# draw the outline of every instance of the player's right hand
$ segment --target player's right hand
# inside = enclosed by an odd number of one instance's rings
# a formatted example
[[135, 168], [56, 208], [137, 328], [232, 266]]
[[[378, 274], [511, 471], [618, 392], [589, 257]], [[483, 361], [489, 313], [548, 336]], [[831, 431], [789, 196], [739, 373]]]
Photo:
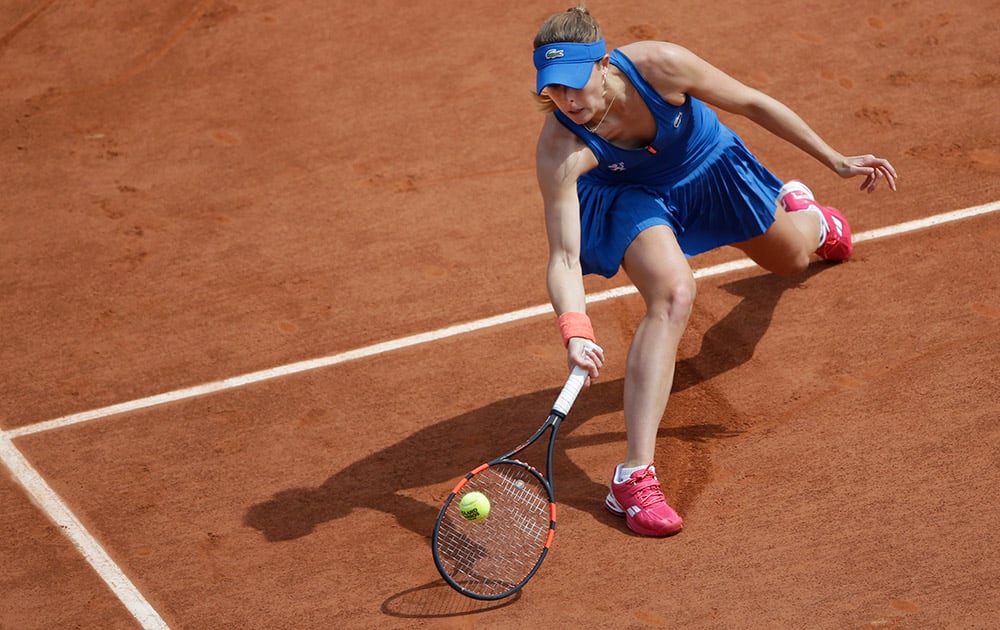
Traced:
[[591, 380], [595, 379], [599, 376], [599, 372], [604, 363], [604, 355], [603, 351], [600, 347], [586, 339], [581, 337], [574, 337], [570, 339], [568, 346], [568, 366], [571, 371], [576, 366], [580, 367], [588, 372], [588, 377], [584, 387], [589, 386]]

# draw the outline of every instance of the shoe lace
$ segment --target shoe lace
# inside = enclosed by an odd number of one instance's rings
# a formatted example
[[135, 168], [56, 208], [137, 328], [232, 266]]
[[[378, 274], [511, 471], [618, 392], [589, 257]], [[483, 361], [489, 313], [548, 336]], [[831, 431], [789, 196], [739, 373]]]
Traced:
[[646, 508], [659, 503], [665, 503], [666, 501], [659, 482], [655, 475], [647, 469], [643, 474], [634, 478], [629, 481], [635, 488], [633, 494], [636, 499], [639, 507]]

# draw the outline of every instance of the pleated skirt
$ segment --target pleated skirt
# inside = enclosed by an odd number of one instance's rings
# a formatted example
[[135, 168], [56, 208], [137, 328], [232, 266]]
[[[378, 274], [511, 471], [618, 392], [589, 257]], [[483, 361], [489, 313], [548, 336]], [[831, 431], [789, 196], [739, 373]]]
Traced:
[[689, 257], [758, 236], [765, 232], [775, 220], [776, 198], [782, 182], [763, 165], [730, 129], [722, 127], [718, 143], [708, 155], [684, 172], [663, 175], [648, 183], [606, 183], [589, 181], [585, 176], [578, 183], [581, 212], [581, 262], [584, 273], [612, 277], [617, 273], [628, 247], [641, 232], [655, 225], [666, 225], [673, 231], [684, 254]]

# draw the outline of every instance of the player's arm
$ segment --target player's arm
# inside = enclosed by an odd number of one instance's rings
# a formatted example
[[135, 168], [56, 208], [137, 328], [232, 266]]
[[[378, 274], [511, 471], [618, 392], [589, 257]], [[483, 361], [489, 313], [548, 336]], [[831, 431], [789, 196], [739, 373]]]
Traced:
[[[576, 186], [578, 177], [596, 165], [596, 159], [584, 144], [550, 115], [543, 126], [536, 150], [536, 173], [544, 205], [546, 231], [549, 247], [549, 257], [547, 269], [547, 286], [551, 302], [557, 315], [587, 312], [580, 256], [581, 233], [579, 200]], [[594, 378], [603, 359], [599, 352], [586, 352], [583, 338], [575, 337], [570, 340], [569, 350], [570, 364], [586, 368]]]
[[540, 135], [536, 151], [536, 173], [544, 207], [546, 231], [549, 249], [547, 273], [547, 284], [552, 305], [558, 314], [574, 311], [585, 312], [585, 296], [580, 263], [580, 213], [576, 185], [577, 178], [582, 174], [585, 148], [569, 131], [564, 129], [553, 116], [548, 116]]
[[722, 110], [746, 117], [775, 135], [794, 145], [843, 177], [862, 175], [867, 176], [861, 188], [871, 191], [884, 176], [891, 189], [895, 190], [896, 171], [887, 160], [870, 155], [846, 156], [832, 148], [796, 113], [778, 100], [737, 80], [681, 46], [659, 42], [649, 53], [653, 61], [651, 65], [656, 68], [654, 83], [658, 88], [662, 86], [669, 92], [689, 94]]

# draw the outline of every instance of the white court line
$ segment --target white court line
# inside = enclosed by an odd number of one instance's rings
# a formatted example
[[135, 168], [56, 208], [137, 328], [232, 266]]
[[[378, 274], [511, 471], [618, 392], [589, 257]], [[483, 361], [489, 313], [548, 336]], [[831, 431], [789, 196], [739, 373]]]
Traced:
[[[280, 366], [191, 387], [176, 390], [20, 427], [5, 432], [12, 439], [102, 418], [211, 394], [244, 386], [386, 353], [546, 314], [552, 313], [551, 306], [547, 304], [527, 308], [475, 321], [372, 345], [342, 353]], [[1000, 207], [1000, 201], [989, 203], [852, 235], [855, 242], [884, 238], [998, 211]], [[750, 259], [740, 259], [735, 261], [693, 271], [696, 279], [715, 276], [756, 266]], [[587, 303], [595, 303], [637, 293], [635, 287], [628, 285], [587, 296]]]
[[0, 459], [36, 504], [72, 542], [74, 546], [127, 608], [145, 630], [168, 629], [167, 625], [94, 537], [86, 529], [70, 510], [59, 496], [30, 464], [5, 433], [0, 432]]

